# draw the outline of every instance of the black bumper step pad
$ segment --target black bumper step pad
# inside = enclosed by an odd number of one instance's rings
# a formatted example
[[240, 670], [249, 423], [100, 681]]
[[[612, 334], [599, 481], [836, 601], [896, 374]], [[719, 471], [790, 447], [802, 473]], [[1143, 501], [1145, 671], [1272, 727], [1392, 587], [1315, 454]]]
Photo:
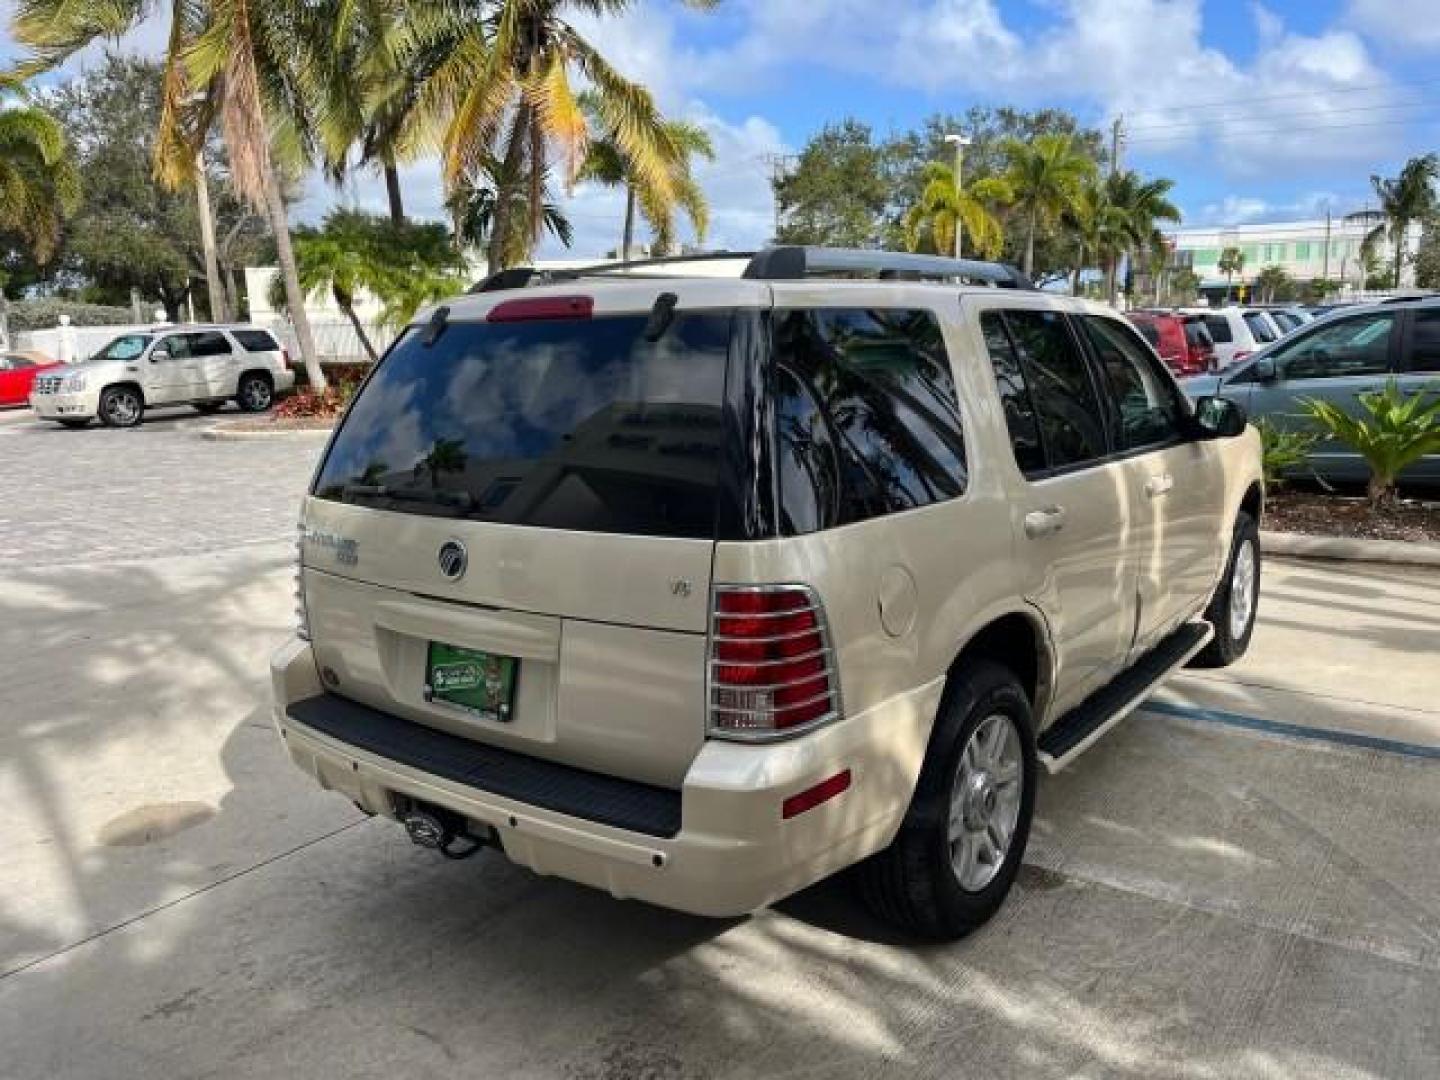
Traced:
[[682, 795], [677, 791], [613, 777], [487, 745], [403, 719], [330, 693], [292, 703], [286, 713], [297, 723], [357, 749], [480, 791], [573, 817], [653, 837], [670, 838], [680, 832]]

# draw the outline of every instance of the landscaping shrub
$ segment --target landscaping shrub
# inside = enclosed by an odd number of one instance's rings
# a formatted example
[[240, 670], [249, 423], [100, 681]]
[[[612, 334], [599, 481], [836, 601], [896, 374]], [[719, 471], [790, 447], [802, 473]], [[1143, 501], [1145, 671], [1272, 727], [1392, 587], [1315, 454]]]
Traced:
[[1310, 432], [1280, 430], [1269, 419], [1262, 417], [1254, 421], [1262, 439], [1263, 453], [1262, 463], [1263, 481], [1268, 494], [1282, 486], [1287, 472], [1306, 464], [1310, 452], [1319, 440], [1319, 436]]
[[59, 326], [60, 315], [69, 315], [72, 325], [79, 327], [94, 326], [127, 325], [133, 323], [133, 313], [129, 308], [85, 303], [54, 298], [13, 301], [9, 305], [9, 325], [11, 333], [51, 329]]
[[1371, 471], [1368, 489], [1372, 506], [1394, 502], [1396, 477], [1407, 467], [1427, 454], [1440, 453], [1440, 384], [1422, 388], [1411, 395], [1402, 394], [1395, 379], [1390, 379], [1382, 391], [1370, 391], [1357, 395], [1367, 418], [1355, 418], [1330, 402], [1307, 398], [1301, 403], [1303, 410], [1336, 439], [1353, 449], [1364, 458]]
[[279, 402], [273, 411], [274, 419], [338, 419], [344, 412], [359, 386], [361, 379], [352, 374], [342, 377], [332, 377], [332, 382], [322, 394], [304, 386]]

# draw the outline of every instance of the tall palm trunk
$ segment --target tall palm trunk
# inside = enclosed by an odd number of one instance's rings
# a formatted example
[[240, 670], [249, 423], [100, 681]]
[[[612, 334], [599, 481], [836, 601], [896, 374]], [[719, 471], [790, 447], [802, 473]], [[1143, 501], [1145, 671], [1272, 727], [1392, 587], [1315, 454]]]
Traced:
[[1407, 242], [1410, 222], [1405, 219], [1400, 219], [1397, 223], [1397, 235], [1395, 247], [1394, 270], [1394, 282], [1393, 287], [1398, 290], [1401, 286], [1401, 278], [1403, 270], [1403, 263], [1405, 246]]
[[522, 104], [517, 111], [509, 137], [505, 157], [496, 180], [495, 205], [487, 248], [487, 263], [490, 274], [502, 270], [511, 230], [514, 226], [513, 203], [525, 153], [531, 119], [530, 106]]
[[1032, 209], [1027, 218], [1027, 236], [1023, 269], [1026, 276], [1031, 276], [1033, 269], [1034, 259], [1035, 239], [1037, 227], [1037, 212]]
[[629, 260], [633, 244], [636, 210], [636, 198], [633, 186], [626, 184], [626, 208], [620, 253], [621, 261]]
[[337, 304], [350, 322], [361, 344], [372, 364], [378, 362], [378, 354], [353, 306], [353, 296], [349, 293], [336, 288], [332, 284], [332, 294]]
[[227, 322], [230, 318], [220, 276], [215, 234], [203, 150], [196, 155], [196, 189], [210, 313], [212, 322]]
[[383, 172], [389, 208], [389, 213], [392, 223], [398, 226], [405, 223], [405, 214], [398, 170], [393, 160], [385, 159], [383, 167]]
[[263, 170], [264, 199], [271, 223], [287, 303], [307, 377], [311, 387], [318, 393], [326, 389], [326, 379], [320, 365], [306, 308], [306, 298], [299, 281], [298, 270], [293, 250], [283, 198], [273, 167], [267, 160]]

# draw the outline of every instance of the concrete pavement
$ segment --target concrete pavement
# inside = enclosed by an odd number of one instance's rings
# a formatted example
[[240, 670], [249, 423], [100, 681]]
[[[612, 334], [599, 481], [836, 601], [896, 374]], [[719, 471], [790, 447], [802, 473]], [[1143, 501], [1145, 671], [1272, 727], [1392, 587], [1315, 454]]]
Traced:
[[[243, 517], [242, 545], [211, 535], [190, 555], [157, 538], [155, 556], [123, 559], [89, 540], [62, 557], [1, 562], [0, 803], [0, 1077], [565, 1077], [569, 1078], [811, 1076], [1433, 1077], [1440, 1061], [1440, 763], [1415, 751], [1440, 746], [1433, 657], [1440, 653], [1440, 574], [1289, 562], [1269, 567], [1254, 653], [1229, 672], [1187, 674], [1159, 696], [1170, 711], [1142, 710], [1043, 790], [1027, 868], [1002, 915], [970, 940], [941, 948], [905, 945], [866, 915], [842, 882], [827, 883], [750, 919], [718, 923], [681, 916], [528, 874], [493, 855], [449, 864], [412, 848], [393, 825], [363, 819], [339, 797], [322, 793], [285, 762], [266, 715], [264, 656], [290, 628], [291, 520], [311, 462], [278, 458], [268, 466], [276, 493], [248, 500], [244, 486], [170, 481], [186, 493], [186, 518]], [[197, 475], [245, 476], [217, 445], [178, 431], [140, 436]], [[1220, 713], [1295, 723], [1323, 737], [1284, 738], [1213, 721]], [[140, 503], [128, 528], [157, 535], [174, 510]], [[59, 484], [35, 495], [56, 515], [70, 513], [84, 494]], [[1393, 751], [1345, 745], [1345, 733], [1383, 736]], [[29, 438], [4, 439], [7, 458]]]

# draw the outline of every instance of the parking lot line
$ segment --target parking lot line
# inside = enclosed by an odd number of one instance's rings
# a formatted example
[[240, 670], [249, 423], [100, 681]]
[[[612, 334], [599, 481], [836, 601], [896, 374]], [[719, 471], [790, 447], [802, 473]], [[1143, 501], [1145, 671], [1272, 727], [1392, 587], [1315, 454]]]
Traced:
[[1174, 717], [1349, 747], [1373, 749], [1413, 758], [1440, 760], [1440, 746], [1432, 746], [1332, 729], [1318, 728], [1272, 720], [1222, 710], [1205, 708], [1162, 701], [1148, 701], [1141, 710]]

